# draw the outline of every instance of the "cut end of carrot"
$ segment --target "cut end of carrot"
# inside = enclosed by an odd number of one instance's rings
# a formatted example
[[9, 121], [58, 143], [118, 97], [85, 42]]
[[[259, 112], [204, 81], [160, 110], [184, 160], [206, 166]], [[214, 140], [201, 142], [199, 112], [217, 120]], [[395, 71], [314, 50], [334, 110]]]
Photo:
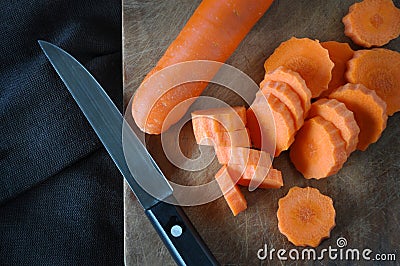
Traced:
[[318, 189], [308, 187], [304, 188], [294, 187], [289, 190], [287, 195], [279, 200], [277, 213], [278, 223], [278, 227], [281, 233], [287, 237], [290, 242], [297, 246], [304, 246], [317, 247], [323, 239], [330, 237], [330, 232], [336, 225], [335, 221], [336, 213], [334, 208], [332, 199], [329, 197], [320, 193]]
[[263, 151], [241, 147], [225, 147], [219, 146], [221, 147], [215, 147], [215, 150], [219, 163], [225, 165], [258, 165], [266, 167], [270, 167], [272, 163], [271, 156], [267, 153]]

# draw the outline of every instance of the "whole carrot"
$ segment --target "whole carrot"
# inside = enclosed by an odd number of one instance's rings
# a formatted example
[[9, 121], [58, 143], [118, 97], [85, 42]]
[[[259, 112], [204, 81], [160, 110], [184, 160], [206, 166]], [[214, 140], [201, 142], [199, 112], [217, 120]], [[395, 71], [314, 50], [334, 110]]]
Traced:
[[[273, 1], [274, 0], [203, 0], [175, 40], [171, 44], [157, 64], [146, 76], [145, 80], [156, 72], [177, 63], [193, 60], [211, 60], [221, 62], [225, 62], [230, 56], [258, 20], [262, 17]], [[163, 127], [164, 120], [173, 108], [186, 100], [198, 97], [207, 86], [207, 82], [193, 82], [178, 86], [171, 89], [167, 88], [156, 88], [148, 86], [143, 82], [136, 92], [132, 104], [132, 114], [135, 121], [139, 128], [143, 131], [150, 134], [159, 134], [163, 131], [167, 130], [170, 125], [177, 121], [182, 117], [189, 107], [190, 103], [180, 107], [178, 113], [174, 112], [173, 118], [168, 117], [169, 124]], [[179, 75], [179, 73], [174, 73], [174, 75]], [[153, 102], [153, 99], [158, 99]]]

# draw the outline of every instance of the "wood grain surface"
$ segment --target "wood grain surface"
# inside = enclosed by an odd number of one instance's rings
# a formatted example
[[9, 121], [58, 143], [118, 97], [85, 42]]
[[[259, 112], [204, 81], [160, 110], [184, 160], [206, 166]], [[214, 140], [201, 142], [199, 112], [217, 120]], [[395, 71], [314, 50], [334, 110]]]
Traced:
[[[258, 190], [251, 192], [241, 189], [248, 201], [248, 210], [234, 218], [222, 197], [205, 205], [183, 208], [220, 263], [226, 265], [273, 265], [282, 263], [277, 259], [260, 261], [257, 257], [257, 251], [266, 244], [271, 248], [304, 250], [295, 247], [278, 231], [276, 214], [278, 199], [285, 195], [292, 186], [310, 186], [318, 188], [321, 192], [333, 198], [336, 211], [336, 225], [331, 234], [331, 238], [326, 240], [317, 248], [317, 252], [330, 246], [337, 248], [337, 238], [344, 237], [347, 241], [347, 247], [361, 249], [370, 248], [374, 253], [396, 253], [398, 264], [400, 260], [400, 185], [400, 112], [388, 119], [387, 127], [379, 141], [371, 146], [364, 152], [357, 151], [352, 154], [339, 173], [323, 180], [306, 180], [296, 170], [289, 160], [287, 151], [273, 161], [273, 166], [283, 172], [285, 186], [278, 190]], [[276, 0], [264, 16], [248, 35], [227, 62], [246, 73], [258, 84], [264, 76], [263, 63], [278, 45], [292, 36], [307, 37], [324, 41], [333, 40], [349, 42], [354, 49], [359, 49], [343, 33], [344, 27], [340, 20], [347, 12], [348, 8], [354, 1], [347, 0], [311, 1]], [[153, 67], [188, 19], [200, 1], [184, 0], [168, 0], [163, 1], [149, 0], [123, 0], [123, 58], [125, 103], [127, 103], [147, 72]], [[125, 265], [174, 265], [173, 261], [134, 197], [126, 185], [125, 192]], [[220, 167], [215, 159], [205, 170], [194, 172], [184, 171], [173, 166], [163, 154], [159, 136], [147, 136], [148, 148], [167, 177], [178, 182], [188, 182], [195, 180], [205, 182], [209, 181]], [[199, 155], [199, 150], [195, 142], [189, 123], [185, 125], [180, 135], [180, 143], [184, 154], [192, 159]], [[242, 104], [241, 99], [212, 86], [204, 93], [224, 100], [233, 105]], [[329, 260], [326, 255], [323, 261], [287, 261], [288, 264], [304, 263], [325, 264], [349, 264], [349, 261]], [[389, 43], [386, 47], [395, 50], [400, 51], [400, 38]], [[400, 8], [400, 0], [395, 0], [395, 4]], [[207, 156], [213, 156], [212, 150]]]

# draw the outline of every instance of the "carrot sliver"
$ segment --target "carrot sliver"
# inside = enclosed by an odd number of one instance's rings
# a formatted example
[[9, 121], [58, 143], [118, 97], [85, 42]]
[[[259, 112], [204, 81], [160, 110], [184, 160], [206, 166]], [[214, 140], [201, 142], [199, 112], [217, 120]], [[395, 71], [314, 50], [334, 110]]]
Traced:
[[322, 47], [318, 40], [313, 40], [306, 38], [299, 39], [294, 37], [283, 42], [277, 47], [273, 53], [265, 62], [264, 67], [267, 72], [272, 71], [281, 66], [285, 67], [299, 73], [306, 83], [311, 92], [313, 98], [318, 97], [323, 91], [328, 89], [328, 84], [331, 79], [331, 72], [334, 65], [330, 58], [327, 50]]
[[238, 165], [236, 164], [245, 165], [258, 165], [266, 167], [270, 167], [272, 163], [270, 155], [266, 152], [248, 148], [242, 147], [227, 147], [221, 146], [219, 147], [215, 147], [215, 150], [219, 163], [225, 165]]
[[346, 73], [347, 80], [351, 83], [359, 83], [365, 85], [368, 89], [375, 90], [378, 96], [386, 102], [387, 106], [387, 112], [389, 116], [400, 110], [400, 53], [398, 52], [382, 48], [375, 48], [371, 50], [362, 50], [356, 51], [353, 58], [348, 63], [348, 69]]
[[347, 159], [347, 155], [345, 147], [345, 142], [341, 136], [339, 130], [330, 122], [319, 116], [316, 116], [306, 121], [303, 126], [296, 135], [295, 140], [290, 149], [290, 159], [298, 171], [301, 172], [306, 179], [310, 179], [312, 178], [319, 179], [327, 177], [336, 173], [339, 171]]
[[387, 121], [386, 106], [385, 102], [376, 94], [374, 90], [370, 90], [361, 84], [353, 84], [349, 83], [334, 91], [329, 97], [335, 99], [344, 103], [349, 110], [353, 112], [356, 121], [360, 129], [359, 138], [357, 149], [364, 151], [370, 144], [374, 143], [378, 140], [386, 126]]
[[193, 133], [195, 133], [195, 137], [197, 144], [201, 145], [216, 146], [223, 146], [246, 147], [250, 147], [251, 143], [250, 142], [250, 136], [247, 128], [244, 129], [233, 131], [218, 132], [202, 131], [197, 131]]
[[300, 74], [287, 68], [281, 66], [276, 69], [272, 71], [265, 74], [263, 82], [261, 82], [260, 87], [262, 88], [266, 82], [270, 80], [275, 81], [285, 82], [297, 93], [300, 98], [303, 109], [304, 117], [306, 117], [310, 107], [311, 103], [311, 99], [312, 95], [310, 90], [307, 86], [304, 80], [300, 75]]
[[360, 129], [354, 117], [353, 112], [348, 109], [344, 103], [340, 102], [335, 99], [325, 99], [320, 99], [312, 104], [309, 114], [309, 118], [319, 116], [332, 123], [338, 128], [340, 132], [342, 137], [346, 143], [346, 150], [348, 156], [356, 149], [358, 142], [358, 137]]
[[277, 81], [268, 81], [263, 83], [262, 92], [265, 94], [272, 94], [276, 97], [283, 103], [284, 103], [291, 113], [295, 123], [295, 129], [297, 130], [303, 125], [304, 121], [304, 112], [301, 103], [300, 98], [296, 92], [286, 83]]
[[203, 110], [199, 110], [191, 113], [194, 132], [220, 132], [233, 131], [238, 130], [245, 129], [246, 121], [246, 108], [242, 106], [238, 106], [231, 108], [232, 107], [216, 108]]
[[247, 202], [243, 194], [230, 176], [226, 166], [225, 165], [216, 173], [215, 177], [227, 203], [232, 212], [235, 217], [241, 212], [247, 209]]
[[330, 237], [330, 233], [336, 224], [335, 222], [336, 212], [334, 208], [332, 199], [329, 197], [320, 193], [318, 189], [308, 187], [304, 188], [294, 187], [289, 190], [288, 194], [279, 200], [278, 205], [277, 217], [278, 219], [278, 227], [281, 233], [286, 236], [290, 242], [297, 246], [304, 246], [316, 247], [320, 244], [322, 240]]
[[258, 188], [279, 188], [283, 186], [283, 182], [282, 175], [280, 171], [276, 169], [263, 167], [264, 166], [246, 165], [247, 166], [239, 165], [230, 165], [227, 167], [229, 173], [235, 181], [237, 178], [238, 180], [237, 184], [248, 187], [250, 184], [251, 180], [263, 180], [258, 186]]
[[348, 13], [342, 20], [345, 27], [345, 35], [351, 38], [354, 43], [368, 48], [372, 46], [382, 46], [386, 44], [391, 40], [397, 38], [400, 34], [400, 9], [396, 8], [392, 0], [364, 0], [351, 6]]
[[345, 73], [347, 68], [347, 62], [354, 56], [354, 52], [351, 48], [348, 43], [342, 43], [334, 41], [330, 41], [326, 42], [321, 42], [321, 46], [328, 50], [329, 56], [334, 64], [332, 71], [332, 76], [331, 80], [328, 85], [328, 90], [322, 92], [320, 97], [326, 97], [334, 90], [341, 86], [346, 84], [347, 82], [345, 77]]
[[[270, 131], [275, 127], [275, 141], [276, 145], [275, 152], [275, 157], [279, 156], [281, 152], [287, 150], [293, 142], [296, 131], [294, 120], [291, 113], [287, 107], [278, 98], [271, 94], [264, 95], [260, 90], [256, 95], [256, 98], [250, 107], [256, 118], [262, 117], [268, 110], [268, 106], [271, 111], [273, 118], [273, 125], [270, 119], [265, 123], [259, 121], [259, 130], [263, 133], [262, 136], [268, 136]], [[252, 133], [251, 128], [249, 128], [251, 137], [252, 137]], [[263, 147], [255, 147], [258, 148], [263, 149]], [[254, 133], [258, 135], [258, 132]]]

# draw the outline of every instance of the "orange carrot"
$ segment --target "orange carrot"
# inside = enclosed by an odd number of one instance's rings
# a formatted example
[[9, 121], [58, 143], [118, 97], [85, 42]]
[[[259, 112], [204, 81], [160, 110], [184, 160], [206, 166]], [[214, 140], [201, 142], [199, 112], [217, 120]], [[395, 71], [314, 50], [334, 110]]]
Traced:
[[235, 106], [237, 107], [211, 108], [213, 109], [199, 110], [191, 113], [194, 132], [222, 132], [240, 130], [245, 128], [246, 124], [246, 108], [242, 106]]
[[264, 166], [246, 165], [247, 166], [239, 165], [230, 165], [226, 167], [233, 180], [238, 180], [237, 184], [244, 186], [249, 186], [251, 180], [263, 180], [258, 187], [261, 188], [279, 188], [283, 186], [283, 182], [282, 175], [280, 171], [276, 169], [263, 167]]
[[287, 195], [279, 200], [278, 205], [277, 217], [278, 219], [278, 227], [281, 233], [287, 237], [290, 242], [297, 246], [306, 246], [317, 247], [323, 239], [330, 237], [330, 232], [336, 225], [335, 221], [336, 213], [334, 208], [332, 199], [329, 197], [320, 193], [318, 189], [308, 187], [304, 188], [294, 187], [289, 190]]
[[391, 40], [397, 38], [400, 34], [400, 9], [396, 8], [392, 0], [364, 0], [351, 6], [350, 6], [348, 14], [342, 19], [345, 29], [344, 33], [353, 40], [354, 43], [368, 48], [372, 46], [382, 46], [386, 44]]
[[312, 94], [313, 98], [318, 97], [323, 91], [328, 89], [328, 84], [331, 79], [331, 72], [334, 65], [329, 56], [328, 51], [321, 46], [318, 40], [313, 40], [306, 38], [299, 39], [294, 37], [280, 44], [278, 48], [276, 48], [272, 55], [265, 61], [264, 67], [267, 72], [272, 71], [281, 66], [285, 67], [299, 73], [306, 83]]
[[226, 166], [222, 166], [222, 168], [216, 173], [215, 177], [218, 183], [226, 201], [234, 216], [236, 216], [241, 212], [247, 209], [247, 202], [239, 188], [234, 182], [227, 170]]
[[306, 121], [303, 126], [296, 135], [295, 140], [290, 149], [290, 158], [297, 170], [302, 173], [305, 178], [309, 179], [313, 178], [318, 179], [325, 178], [338, 172], [341, 168], [347, 159], [347, 155], [345, 147], [345, 142], [341, 136], [339, 130], [330, 122], [319, 116], [316, 116]]
[[[221, 62], [225, 62], [254, 25], [263, 15], [271, 4], [272, 0], [261, 1], [257, 0], [203, 0], [188, 21], [180, 33], [168, 48], [153, 70], [147, 76], [145, 80], [152, 74], [174, 64], [192, 60], [211, 60]], [[139, 128], [146, 133], [155, 134], [160, 134], [162, 130], [167, 130], [169, 125], [179, 120], [189, 108], [191, 102], [179, 109], [179, 112], [174, 115], [169, 124], [163, 127], [163, 122], [173, 108], [186, 100], [198, 97], [207, 86], [206, 82], [198, 82], [181, 85], [170, 89], [160, 80], [157, 87], [147, 87], [145, 82], [136, 90], [132, 105], [132, 115]], [[210, 74], [211, 78], [219, 69], [212, 69]], [[172, 75], [180, 75], [179, 72]]]
[[[275, 141], [276, 145], [275, 150], [275, 157], [279, 156], [281, 152], [288, 149], [293, 142], [296, 131], [292, 115], [287, 107], [272, 94], [265, 95], [260, 91], [256, 94], [256, 98], [250, 107], [255, 116], [248, 117], [249, 121], [255, 118], [258, 121], [251, 121], [250, 124], [254, 125], [258, 123], [260, 129], [253, 131], [253, 127], [249, 127], [250, 134], [250, 138], [253, 139], [253, 133], [256, 140], [258, 135], [262, 134], [262, 138], [270, 138], [271, 132], [275, 127]], [[269, 112], [268, 106], [270, 108], [273, 117], [273, 121], [270, 119], [263, 121], [263, 117]], [[261, 143], [268, 142], [274, 141], [270, 139], [265, 140], [263, 139]], [[258, 146], [254, 146], [257, 148], [264, 149], [264, 147]]]
[[378, 96], [386, 102], [388, 115], [392, 115], [396, 112], [400, 110], [400, 53], [398, 52], [382, 48], [375, 48], [371, 50], [362, 50], [356, 51], [353, 58], [348, 63], [348, 69], [346, 73], [347, 80], [352, 83], [360, 83], [364, 85], [369, 89], [375, 90]]
[[265, 94], [272, 94], [276, 97], [283, 103], [284, 103], [291, 113], [294, 120], [295, 126], [296, 131], [303, 125], [304, 121], [304, 113], [299, 96], [287, 83], [276, 81], [267, 81], [263, 83], [262, 92]]
[[359, 138], [357, 149], [364, 151], [371, 144], [377, 141], [386, 127], [387, 118], [385, 102], [372, 90], [368, 89], [363, 84], [354, 84], [348, 83], [332, 93], [329, 97], [335, 99], [344, 103], [348, 109], [352, 111], [354, 114], [355, 119], [360, 129]]
[[320, 97], [327, 97], [332, 91], [341, 86], [346, 84], [345, 73], [347, 68], [346, 63], [354, 56], [354, 52], [351, 48], [348, 43], [342, 43], [334, 41], [330, 41], [326, 42], [321, 42], [321, 46], [328, 50], [330, 58], [334, 64], [332, 71], [332, 76], [331, 80], [328, 85], [328, 90], [322, 92]]
[[334, 124], [334, 125], [340, 132], [342, 137], [346, 143], [346, 150], [348, 156], [356, 149], [358, 142], [358, 137], [360, 129], [354, 117], [354, 115], [343, 103], [338, 101], [334, 99], [329, 99], [323, 98], [313, 103], [310, 110], [309, 115], [310, 118], [317, 116], [320, 116], [326, 120]]
[[239, 130], [233, 131], [218, 132], [198, 131], [194, 132], [195, 137], [197, 144], [201, 145], [218, 146], [223, 146], [246, 147], [250, 147], [251, 144], [248, 129], [247, 128]]
[[304, 116], [305, 118], [310, 108], [312, 95], [304, 80], [300, 75], [300, 74], [287, 68], [281, 66], [276, 69], [270, 72], [266, 73], [263, 81], [260, 85], [261, 89], [265, 83], [271, 80], [274, 81], [278, 81], [286, 83], [297, 93], [300, 98], [303, 109]]
[[243, 147], [227, 147], [222, 146], [218, 147], [215, 147], [215, 151], [220, 164], [229, 165], [238, 165], [236, 164], [245, 165], [258, 165], [266, 167], [270, 167], [272, 163], [271, 158], [269, 154], [263, 151], [256, 150]]

